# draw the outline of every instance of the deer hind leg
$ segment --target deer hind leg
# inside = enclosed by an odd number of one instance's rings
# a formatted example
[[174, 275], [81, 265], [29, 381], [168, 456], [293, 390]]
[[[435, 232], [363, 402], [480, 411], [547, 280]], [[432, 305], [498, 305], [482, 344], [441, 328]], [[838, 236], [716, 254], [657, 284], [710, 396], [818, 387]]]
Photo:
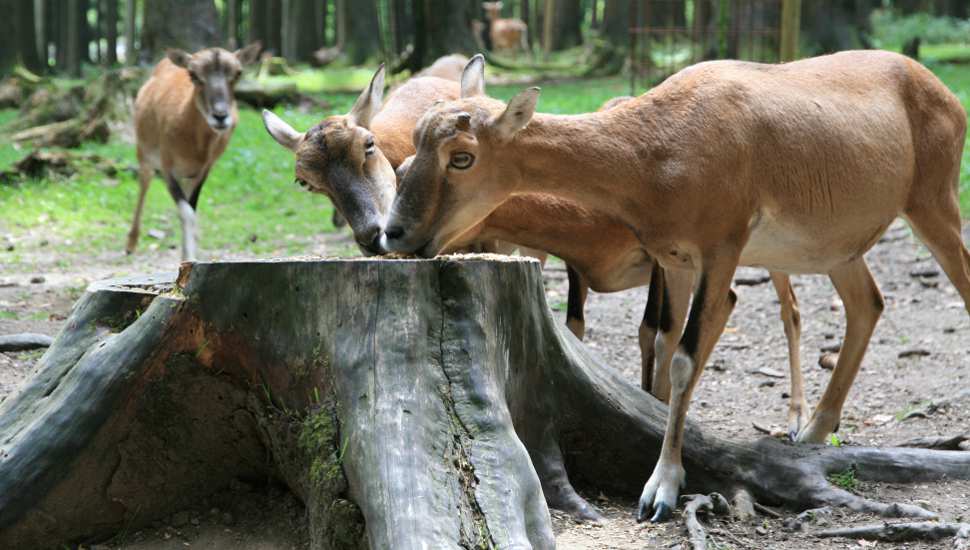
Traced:
[[797, 300], [792, 288], [789, 275], [778, 272], [769, 272], [773, 284], [780, 302], [781, 315], [788, 346], [791, 386], [788, 417], [788, 436], [793, 442], [801, 430], [808, 425], [810, 409], [805, 398], [804, 387], [804, 382], [800, 365], [800, 337], [801, 333], [800, 316]]
[[691, 295], [694, 285], [694, 273], [684, 270], [663, 270], [662, 301], [659, 329], [655, 341], [657, 368], [654, 374], [651, 393], [660, 401], [669, 402], [671, 391], [671, 365], [686, 324]]
[[133, 217], [132, 225], [128, 234], [126, 247], [125, 249], [127, 254], [132, 254], [137, 246], [140, 234], [141, 217], [147, 192], [154, 173], [153, 167], [139, 157], [139, 170], [138, 174], [139, 184], [139, 193]]
[[588, 286], [580, 274], [567, 264], [568, 293], [567, 300], [567, 311], [566, 326], [578, 339], [583, 340], [585, 332], [585, 324], [584, 313], [585, 305], [588, 295]]
[[659, 333], [663, 305], [664, 283], [664, 273], [659, 263], [654, 262], [652, 269], [647, 301], [638, 334], [642, 365], [641, 370], [641, 388], [648, 393], [653, 393], [654, 369], [656, 358], [656, 340]]
[[959, 206], [955, 195], [947, 197], [943, 204], [931, 207], [921, 206], [909, 210], [904, 214], [920, 240], [924, 242], [957, 290], [965, 304], [966, 309], [970, 314], [970, 252], [962, 241]]
[[704, 258], [704, 266], [691, 308], [688, 322], [673, 360], [670, 373], [671, 393], [668, 420], [659, 460], [645, 486], [639, 502], [637, 521], [643, 521], [652, 509], [651, 522], [664, 521], [670, 518], [676, 505], [677, 498], [685, 477], [681, 454], [686, 416], [692, 393], [716, 342], [722, 333], [736, 300], [736, 295], [730, 287], [739, 256], [735, 253], [727, 257], [721, 256]]
[[807, 426], [798, 434], [796, 441], [804, 443], [823, 443], [828, 436], [837, 430], [844, 402], [859, 369], [875, 326], [884, 308], [884, 300], [864, 260], [861, 257], [828, 273], [844, 305], [846, 314], [846, 331], [836, 366], [829, 383]]
[[175, 202], [179, 212], [182, 234], [182, 261], [195, 261], [196, 257], [196, 217], [194, 209], [186, 198], [176, 178], [170, 172], [166, 176], [167, 186], [170, 194]]

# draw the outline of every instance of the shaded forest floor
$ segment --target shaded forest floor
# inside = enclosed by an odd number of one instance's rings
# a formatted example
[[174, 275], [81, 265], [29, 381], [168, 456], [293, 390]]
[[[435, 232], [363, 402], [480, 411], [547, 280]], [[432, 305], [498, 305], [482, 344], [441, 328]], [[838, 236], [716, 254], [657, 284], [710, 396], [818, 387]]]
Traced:
[[[939, 270], [935, 262], [902, 222], [895, 224], [868, 257], [888, 305], [846, 407], [839, 435], [844, 445], [890, 445], [917, 436], [948, 435], [965, 431], [970, 413], [970, 397], [928, 415], [900, 421], [905, 414], [970, 386], [970, 327], [962, 303], [943, 274], [914, 276]], [[777, 304], [770, 283], [738, 286], [739, 304], [694, 397], [691, 416], [710, 431], [739, 440], [763, 437], [752, 424], [782, 428], [785, 419], [788, 364]], [[260, 480], [241, 480], [224, 491], [143, 530], [120, 535], [108, 546], [144, 550], [196, 548], [275, 550], [306, 548], [307, 540], [302, 505], [279, 486]], [[83, 287], [92, 280], [132, 273], [170, 270], [179, 262], [176, 250], [165, 249], [141, 254], [136, 264], [115, 251], [62, 265], [39, 251], [32, 261], [4, 271], [0, 279], [0, 333], [35, 331], [53, 335], [58, 331]], [[560, 548], [610, 548], [677, 547], [687, 541], [680, 520], [661, 525], [636, 524], [633, 519], [634, 503], [586, 493], [608, 517], [603, 524], [578, 524], [558, 513], [553, 514]], [[587, 343], [633, 384], [638, 383], [640, 364], [636, 333], [646, 295], [644, 288], [613, 294], [592, 294], [589, 301]], [[860, 546], [856, 542], [816, 539], [811, 533], [817, 529], [879, 520], [837, 510], [819, 513], [802, 530], [793, 531], [784, 525], [794, 514], [784, 510], [782, 519], [759, 517], [750, 521], [714, 520], [711, 533], [719, 548], [840, 548]], [[845, 317], [828, 280], [817, 275], [794, 278], [803, 318], [802, 358], [809, 401], [817, 401], [830, 375], [816, 364], [822, 348], [840, 342]], [[852, 490], [871, 498], [922, 504], [951, 520], [970, 519], [970, 482], [953, 482], [899, 486], [856, 482]], [[0, 354], [0, 397], [9, 394], [28, 374], [39, 352]], [[546, 268], [547, 301], [561, 318], [566, 292], [565, 273], [561, 263], [555, 262]], [[352, 246], [348, 234], [317, 234], [307, 254], [328, 256]], [[938, 548], [937, 544], [878, 544], [884, 548]], [[765, 272], [744, 268], [736, 277], [755, 281]], [[781, 378], [752, 373], [760, 368], [785, 374]], [[231, 257], [252, 257], [242, 252]], [[964, 236], [970, 241], [970, 226]]]

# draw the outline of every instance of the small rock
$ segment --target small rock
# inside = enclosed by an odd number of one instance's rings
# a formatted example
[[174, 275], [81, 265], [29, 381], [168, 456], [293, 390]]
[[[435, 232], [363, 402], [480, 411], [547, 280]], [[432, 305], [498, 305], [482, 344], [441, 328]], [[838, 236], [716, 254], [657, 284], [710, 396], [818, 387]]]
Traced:
[[171, 522], [172, 526], [177, 527], [181, 527], [185, 525], [189, 522], [189, 515], [187, 511], [182, 511], [176, 513], [172, 515]]
[[759, 383], [758, 387], [774, 387], [775, 385], [775, 381], [773, 380], [765, 380], [760, 383]]
[[947, 334], [951, 334], [956, 332], [956, 327], [949, 326], [951, 327], [946, 327], [943, 329], [943, 333]]
[[231, 526], [235, 525], [236, 520], [234, 516], [229, 512], [224, 512], [221, 516], [221, 520], [223, 524], [227, 526]]
[[910, 276], [916, 278], [932, 278], [940, 276], [940, 271], [935, 268], [925, 268], [923, 269], [917, 269], [910, 272]]
[[199, 519], [194, 517], [194, 518], [191, 519], [190, 522], [193, 526], [198, 526], [200, 525], [200, 521]]
[[823, 346], [820, 349], [821, 352], [826, 353], [838, 353], [841, 348], [841, 342], [836, 344], [831, 344]]
[[164, 239], [166, 235], [164, 231], [157, 229], [153, 228], [148, 230], [147, 235], [151, 238], [155, 239], [160, 240]]
[[878, 414], [866, 420], [862, 423], [869, 426], [880, 426], [886, 424], [890, 422], [894, 419], [894, 415], [884, 414]]
[[757, 374], [773, 378], [783, 378], [785, 377], [784, 373], [778, 371], [770, 368], [762, 367], [755, 370], [751, 371], [752, 374]]
[[803, 527], [803, 523], [796, 517], [792, 517], [784, 520], [783, 523], [783, 528], [789, 531], [800, 531]]
[[30, 283], [35, 284], [41, 284], [47, 281], [45, 277], [41, 275], [37, 275], [32, 277], [31, 276]]
[[759, 535], [764, 536], [768, 534], [768, 530], [763, 526], [759, 526], [755, 528], [755, 532]]
[[923, 357], [931, 355], [931, 353], [929, 350], [921, 348], [912, 348], [901, 351], [898, 355], [898, 358]]
[[838, 355], [834, 353], [826, 353], [819, 358], [818, 365], [825, 370], [833, 370], [837, 364], [838, 359]]

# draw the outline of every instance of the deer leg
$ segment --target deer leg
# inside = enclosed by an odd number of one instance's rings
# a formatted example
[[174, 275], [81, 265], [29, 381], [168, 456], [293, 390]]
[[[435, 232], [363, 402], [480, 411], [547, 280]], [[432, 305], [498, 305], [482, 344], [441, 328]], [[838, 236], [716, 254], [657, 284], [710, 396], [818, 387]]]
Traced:
[[690, 310], [689, 319], [671, 365], [670, 375], [671, 393], [667, 425], [659, 459], [641, 495], [638, 508], [638, 521], [643, 521], [653, 509], [652, 522], [664, 521], [670, 518], [675, 507], [680, 488], [684, 484], [685, 476], [681, 454], [686, 416], [693, 391], [714, 346], [722, 333], [736, 300], [736, 295], [730, 287], [739, 256], [738, 252], [726, 256], [721, 255], [703, 258], [703, 268]]
[[807, 426], [809, 419], [809, 407], [806, 400], [804, 390], [804, 382], [800, 365], [800, 314], [796, 297], [793, 292], [789, 276], [780, 272], [769, 272], [773, 284], [780, 302], [781, 316], [788, 345], [791, 390], [790, 395], [788, 418], [788, 436], [793, 442], [801, 429]]
[[924, 242], [957, 290], [965, 304], [966, 309], [970, 314], [970, 252], [962, 241], [959, 206], [954, 195], [946, 199], [943, 204], [936, 207], [917, 207], [906, 212], [906, 217], [920, 240]]
[[845, 335], [836, 366], [829, 383], [808, 424], [798, 435], [796, 441], [804, 443], [823, 443], [830, 433], [837, 430], [844, 402], [859, 369], [873, 331], [884, 307], [883, 298], [864, 260], [861, 257], [828, 273], [845, 307], [847, 323]]
[[178, 209], [181, 223], [182, 237], [182, 261], [195, 261], [196, 257], [196, 217], [194, 209], [185, 197], [183, 192], [177, 180], [171, 173], [167, 173], [166, 178], [167, 186], [170, 194], [175, 202]]
[[584, 309], [588, 294], [588, 286], [583, 279], [580, 274], [567, 264], [568, 293], [567, 300], [567, 313], [566, 326], [578, 339], [583, 340], [585, 331]]
[[663, 304], [664, 284], [663, 270], [658, 262], [654, 262], [651, 274], [648, 297], [638, 335], [642, 361], [641, 376], [641, 388], [648, 393], [652, 393], [654, 374], [654, 368], [656, 360], [656, 340], [659, 330]]
[[140, 233], [141, 218], [146, 196], [154, 171], [152, 167], [146, 162], [139, 158], [139, 192], [133, 218], [132, 225], [128, 234], [126, 249], [126, 254], [132, 254], [136, 248]]
[[694, 273], [684, 270], [664, 270], [662, 306], [658, 333], [655, 342], [657, 363], [658, 367], [654, 375], [651, 393], [660, 401], [669, 402], [671, 390], [671, 365], [686, 324], [691, 293], [694, 283]]

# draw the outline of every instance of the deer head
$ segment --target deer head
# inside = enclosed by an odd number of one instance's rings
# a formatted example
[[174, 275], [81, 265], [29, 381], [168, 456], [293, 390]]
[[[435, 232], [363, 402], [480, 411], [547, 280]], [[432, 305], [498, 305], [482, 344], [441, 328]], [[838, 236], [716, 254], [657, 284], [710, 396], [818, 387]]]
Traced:
[[352, 228], [357, 243], [364, 254], [382, 254], [381, 238], [385, 220], [395, 193], [396, 181], [394, 170], [375, 143], [374, 136], [369, 129], [371, 119], [382, 106], [384, 82], [384, 69], [382, 65], [347, 115], [329, 117], [306, 132], [300, 133], [270, 111], [263, 111], [264, 125], [271, 136], [282, 146], [296, 153], [296, 180], [309, 191], [327, 195]]
[[478, 54], [467, 65], [462, 75], [460, 99], [435, 105], [420, 120], [413, 134], [416, 153], [400, 183], [385, 235], [384, 246], [390, 250], [430, 257], [438, 253], [452, 241], [480, 222], [515, 191], [514, 178], [504, 178], [503, 154], [507, 146], [532, 118], [539, 95], [539, 88], [531, 88], [522, 92], [505, 105], [484, 95], [484, 58]]
[[168, 59], [177, 66], [186, 69], [194, 87], [194, 103], [210, 127], [217, 132], [224, 132], [236, 126], [235, 109], [234, 88], [241, 74], [243, 65], [255, 62], [262, 47], [258, 41], [239, 50], [232, 52], [219, 48], [208, 48], [192, 54], [176, 49], [168, 50], [166, 54]]

